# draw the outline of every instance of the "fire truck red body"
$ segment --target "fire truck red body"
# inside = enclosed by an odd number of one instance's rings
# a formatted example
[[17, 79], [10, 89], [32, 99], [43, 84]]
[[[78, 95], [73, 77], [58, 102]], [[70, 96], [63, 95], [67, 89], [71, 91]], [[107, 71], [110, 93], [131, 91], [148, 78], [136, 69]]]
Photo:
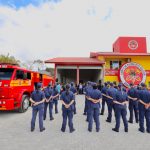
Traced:
[[36, 87], [37, 83], [40, 82], [42, 83], [43, 87], [46, 87], [51, 81], [52, 85], [54, 84], [54, 80], [53, 77], [45, 74], [41, 74], [41, 73], [28, 70], [22, 68], [14, 65], [4, 64], [0, 64], [0, 110], [14, 110], [16, 109], [20, 111], [18, 112], [24, 112], [28, 109], [29, 105], [29, 99], [32, 92]]

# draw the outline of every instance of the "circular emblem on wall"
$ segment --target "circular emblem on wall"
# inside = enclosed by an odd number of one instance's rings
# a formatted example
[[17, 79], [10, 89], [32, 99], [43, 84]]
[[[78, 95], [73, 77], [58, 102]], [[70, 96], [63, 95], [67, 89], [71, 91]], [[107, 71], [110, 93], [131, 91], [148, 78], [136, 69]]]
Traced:
[[135, 40], [130, 40], [128, 43], [128, 47], [132, 50], [136, 50], [138, 47], [138, 42]]
[[144, 69], [141, 65], [137, 64], [138, 63], [130, 62], [132, 63], [127, 63], [122, 66], [120, 70], [120, 79], [123, 84], [128, 87], [129, 87], [130, 83], [134, 83], [132, 84], [137, 85], [143, 82], [145, 82], [146, 78], [146, 73]]

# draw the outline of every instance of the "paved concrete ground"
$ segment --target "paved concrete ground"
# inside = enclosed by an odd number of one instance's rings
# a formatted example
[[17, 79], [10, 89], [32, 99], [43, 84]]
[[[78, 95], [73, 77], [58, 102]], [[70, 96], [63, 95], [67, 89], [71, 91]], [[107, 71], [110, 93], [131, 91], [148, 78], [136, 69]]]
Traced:
[[92, 133], [87, 132], [87, 122], [85, 122], [85, 116], [82, 115], [84, 106], [84, 96], [77, 96], [77, 115], [74, 116], [74, 126], [76, 130], [74, 133], [69, 133], [68, 127], [65, 133], [60, 132], [61, 124], [62, 120], [61, 111], [61, 106], [59, 103], [59, 114], [54, 115], [55, 120], [50, 122], [48, 118], [44, 123], [46, 130], [42, 133], [39, 132], [38, 123], [38, 119], [36, 125], [36, 129], [32, 134], [30, 131], [31, 108], [25, 113], [21, 114], [14, 112], [0, 112], [0, 150], [34, 150], [32, 149], [39, 150], [101, 150], [150, 150], [150, 134], [147, 133], [143, 134], [138, 131], [138, 124], [129, 124], [129, 133], [125, 133], [121, 124], [120, 132], [116, 133], [112, 131], [112, 127], [114, 127], [115, 123], [113, 117], [113, 122], [110, 124], [105, 122], [107, 114], [106, 112], [104, 116], [100, 116], [101, 124], [101, 130], [99, 133], [95, 132], [95, 124], [94, 124]]

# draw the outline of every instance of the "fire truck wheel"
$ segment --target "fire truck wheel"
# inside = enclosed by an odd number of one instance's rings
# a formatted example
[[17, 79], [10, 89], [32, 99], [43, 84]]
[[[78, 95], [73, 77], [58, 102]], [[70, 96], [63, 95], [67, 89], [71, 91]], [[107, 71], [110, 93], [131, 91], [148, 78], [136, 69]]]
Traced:
[[22, 98], [21, 107], [19, 108], [19, 112], [22, 113], [26, 112], [28, 110], [29, 104], [29, 96], [27, 95], [23, 95]]

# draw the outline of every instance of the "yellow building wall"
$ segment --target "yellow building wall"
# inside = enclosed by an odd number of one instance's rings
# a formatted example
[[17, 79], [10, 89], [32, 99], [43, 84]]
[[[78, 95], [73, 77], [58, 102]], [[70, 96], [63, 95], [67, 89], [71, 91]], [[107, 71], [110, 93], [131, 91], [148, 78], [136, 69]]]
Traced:
[[[140, 64], [145, 70], [150, 70], [150, 56], [131, 56], [127, 57], [119, 56], [108, 56], [106, 57], [102, 56], [98, 56], [98, 59], [101, 60], [105, 61], [105, 63], [104, 68], [106, 69], [110, 69], [110, 61], [116, 61], [114, 60], [120, 61], [123, 63], [121, 64], [127, 63], [127, 60], [128, 58], [132, 60], [130, 61], [133, 62]], [[115, 81], [118, 82], [119, 82], [118, 76], [104, 76], [104, 82], [110, 81], [111, 82]], [[149, 89], [150, 87], [150, 76], [147, 76], [146, 79], [146, 84], [148, 87]]]
[[111, 81], [109, 82], [114, 82], [115, 80], [117, 84], [119, 82], [118, 77], [119, 76], [104, 76], [104, 82]]
[[[126, 60], [126, 58], [121, 58], [123, 57], [119, 58], [116, 56], [111, 56], [108, 58], [103, 59], [105, 60], [105, 67], [103, 68], [108, 69], [110, 69], [110, 61], [121, 61], [123, 65], [125, 63], [126, 63], [127, 58]], [[111, 82], [116, 81], [118, 83], [119, 82], [118, 75], [116, 76], [104, 76], [104, 82], [110, 81]]]
[[[139, 64], [146, 70], [150, 70], [150, 56], [137, 56], [135, 57], [131, 57], [131, 61]], [[146, 84], [149, 89], [150, 87], [150, 76], [147, 76], [146, 79]]]

